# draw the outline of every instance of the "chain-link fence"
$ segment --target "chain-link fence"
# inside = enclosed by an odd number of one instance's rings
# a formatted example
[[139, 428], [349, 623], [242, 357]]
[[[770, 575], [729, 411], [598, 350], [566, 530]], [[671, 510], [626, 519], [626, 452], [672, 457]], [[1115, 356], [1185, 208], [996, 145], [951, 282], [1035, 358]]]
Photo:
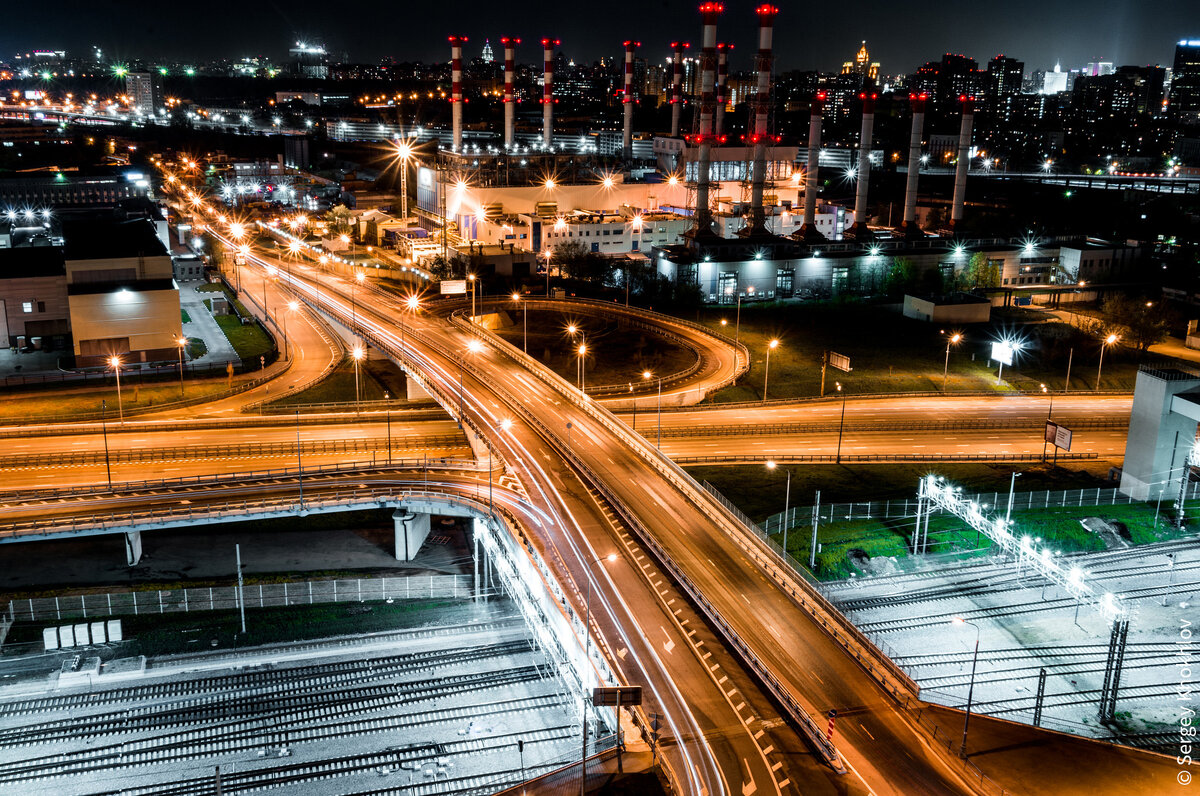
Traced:
[[471, 575], [415, 575], [403, 577], [362, 578], [247, 585], [169, 590], [114, 592], [40, 598], [17, 599], [10, 602], [0, 623], [0, 642], [13, 621], [56, 621], [130, 615], [159, 614], [198, 611], [235, 610], [239, 607], [239, 591], [247, 608], [269, 608], [324, 603], [424, 599], [453, 599], [473, 596]]

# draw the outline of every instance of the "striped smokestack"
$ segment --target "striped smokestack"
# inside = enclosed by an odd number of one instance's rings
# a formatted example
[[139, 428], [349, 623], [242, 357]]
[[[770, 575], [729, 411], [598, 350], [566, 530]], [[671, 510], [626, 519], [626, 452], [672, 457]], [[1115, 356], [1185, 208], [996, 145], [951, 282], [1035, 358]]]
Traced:
[[553, 59], [554, 47], [562, 43], [556, 39], [543, 38], [541, 41], [544, 52], [543, 91], [543, 145], [548, 151], [552, 146], [553, 104]]
[[824, 238], [815, 228], [815, 214], [818, 185], [823, 109], [826, 98], [825, 92], [818, 92], [812, 102], [810, 114], [810, 124], [806, 166], [803, 222], [800, 232], [805, 239]]
[[726, 86], [728, 75], [728, 54], [733, 48], [732, 44], [717, 43], [717, 60], [716, 108], [714, 132], [718, 139], [724, 135], [724, 118], [727, 102]]
[[463, 125], [462, 108], [464, 100], [462, 86], [462, 45], [467, 42], [467, 37], [450, 36], [449, 41], [451, 46], [452, 86], [451, 98], [452, 110], [452, 150], [456, 152], [461, 151], [462, 145], [462, 133]]
[[716, 102], [715, 88], [717, 51], [716, 46], [716, 26], [719, 15], [724, 11], [722, 3], [706, 2], [699, 7], [703, 22], [702, 41], [700, 59], [700, 95], [698, 135], [697, 181], [694, 235], [708, 235], [712, 233], [712, 213], [709, 202], [712, 141], [714, 137], [714, 118]]
[[515, 142], [515, 106], [514, 83], [515, 61], [515, 47], [522, 40], [514, 37], [503, 37], [501, 41], [504, 47], [504, 145], [506, 149], [511, 149]]
[[683, 53], [690, 45], [685, 42], [672, 42], [673, 54], [673, 66], [672, 91], [670, 100], [672, 113], [671, 122], [671, 136], [679, 136], [683, 97], [682, 87], [683, 71]]
[[974, 97], [959, 97], [962, 104], [962, 117], [957, 155], [956, 174], [953, 196], [951, 220], [952, 226], [956, 227], [963, 220], [967, 176], [970, 157], [970, 147], [973, 127]]
[[625, 52], [623, 101], [623, 156], [625, 160], [632, 160], [632, 121], [634, 100], [633, 95], [633, 77], [634, 55], [636, 49], [641, 43], [630, 40], [624, 42]]
[[863, 93], [859, 95], [863, 105], [862, 125], [860, 134], [857, 173], [856, 196], [854, 210], [854, 223], [848, 234], [861, 240], [872, 236], [866, 225], [867, 202], [870, 170], [870, 153], [873, 135], [873, 120], [877, 93]]
[[922, 136], [927, 94], [909, 94], [912, 110], [912, 125], [911, 129], [903, 222], [903, 231], [910, 235], [920, 235], [920, 230], [916, 223], [916, 210], [918, 178], [921, 161]]
[[752, 131], [753, 155], [751, 178], [751, 203], [749, 224], [745, 231], [749, 234], [765, 233], [765, 210], [763, 206], [767, 146], [770, 135], [768, 121], [771, 104], [770, 85], [773, 62], [772, 46], [774, 21], [779, 9], [773, 5], [765, 4], [755, 9], [759, 19], [759, 45], [755, 64], [758, 72], [756, 94], [754, 100], [754, 126]]

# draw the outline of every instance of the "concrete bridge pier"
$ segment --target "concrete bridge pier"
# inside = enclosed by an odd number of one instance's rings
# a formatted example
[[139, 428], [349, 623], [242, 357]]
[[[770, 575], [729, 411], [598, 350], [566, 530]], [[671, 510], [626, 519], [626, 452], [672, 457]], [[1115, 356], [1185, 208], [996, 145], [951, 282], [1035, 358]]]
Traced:
[[412, 561], [429, 535], [430, 529], [430, 515], [426, 513], [413, 513], [402, 507], [393, 512], [393, 517], [395, 533], [395, 556], [397, 560], [406, 561]]
[[125, 532], [124, 535], [125, 549], [128, 567], [136, 566], [139, 563], [143, 553], [141, 531]]
[[406, 398], [411, 401], [417, 401], [432, 400], [433, 398], [416, 379], [414, 379], [405, 369]]

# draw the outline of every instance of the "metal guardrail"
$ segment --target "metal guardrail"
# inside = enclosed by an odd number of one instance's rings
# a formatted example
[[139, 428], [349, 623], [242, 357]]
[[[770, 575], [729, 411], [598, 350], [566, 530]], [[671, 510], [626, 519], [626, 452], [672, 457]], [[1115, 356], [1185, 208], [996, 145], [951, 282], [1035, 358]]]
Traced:
[[[772, 460], [782, 464], [792, 463], [868, 463], [907, 462], [980, 462], [987, 461], [1010, 462], [1042, 462], [1041, 454], [998, 454], [843, 454], [839, 457], [833, 454], [813, 455], [794, 455], [786, 454], [772, 455]], [[761, 464], [766, 457], [759, 455], [748, 455], [673, 457], [672, 461], [678, 465], [713, 464], [732, 465], [750, 463]], [[1059, 460], [1094, 460], [1100, 458], [1098, 454], [1093, 452], [1059, 453]]]
[[0, 491], [0, 503], [11, 505], [30, 500], [54, 499], [73, 496], [110, 494], [137, 491], [170, 490], [204, 487], [220, 487], [228, 484], [249, 485], [256, 481], [272, 481], [303, 476], [308, 478], [349, 473], [364, 473], [410, 469], [433, 470], [477, 470], [479, 466], [476, 461], [442, 457], [434, 458], [425, 457], [420, 459], [394, 458], [390, 461], [344, 462], [300, 467], [288, 467], [219, 474], [209, 474], [134, 481], [114, 482], [111, 489], [106, 486], [88, 486]]
[[[297, 455], [299, 447], [293, 442], [276, 442], [272, 443], [247, 443], [231, 445], [214, 445], [162, 448], [157, 447], [111, 450], [106, 453], [98, 451], [70, 451], [45, 454], [0, 457], [0, 469], [13, 469], [45, 466], [51, 459], [55, 465], [64, 466], [96, 464], [107, 462], [116, 464], [139, 462], [266, 456]], [[368, 439], [304, 441], [299, 445], [300, 455], [324, 455], [342, 453], [356, 453], [386, 450], [388, 445], [387, 439], [372, 438]], [[428, 448], [448, 448], [463, 447], [466, 441], [456, 435], [439, 435], [426, 437], [393, 437], [390, 444], [393, 449], [410, 450], [417, 446]]]
[[444, 418], [445, 414], [437, 405], [435, 401], [410, 401], [399, 399], [390, 400], [374, 400], [314, 403], [302, 404], [274, 404], [257, 406], [257, 410], [260, 415], [284, 415], [296, 413], [305, 414], [335, 413], [342, 414], [360, 414], [364, 412], [381, 413], [388, 411], [395, 413], [404, 413], [410, 417], [414, 414], [422, 413], [431, 418]]
[[[845, 432], [985, 430], [1042, 430], [1045, 424], [1045, 420], [987, 420], [872, 422], [847, 423], [841, 428]], [[787, 423], [709, 426], [678, 426], [663, 428], [663, 438], [682, 438], [714, 436], [780, 435], [826, 433], [836, 432], [839, 428], [838, 422], [820, 423]], [[1128, 420], [1120, 419], [1096, 418], [1071, 421], [1072, 430], [1114, 430], [1127, 428]]]
[[[923, 391], [867, 393], [849, 393], [848, 398], [863, 399], [916, 398], [928, 399], [985, 397], [994, 398], [1020, 398], [1045, 397], [1041, 392], [1027, 392], [1014, 390], [1005, 392], [993, 391]], [[716, 402], [687, 407], [663, 407], [663, 412], [696, 411], [714, 411], [732, 409], [776, 407], [825, 402], [841, 402], [841, 395], [834, 395], [782, 398], [776, 398], [765, 401]], [[1054, 396], [1059, 397], [1079, 396], [1088, 397], [1100, 396], [1121, 397], [1132, 397], [1132, 391], [1121, 390], [1085, 391], [1078, 390], [1069, 392], [1055, 391]]]

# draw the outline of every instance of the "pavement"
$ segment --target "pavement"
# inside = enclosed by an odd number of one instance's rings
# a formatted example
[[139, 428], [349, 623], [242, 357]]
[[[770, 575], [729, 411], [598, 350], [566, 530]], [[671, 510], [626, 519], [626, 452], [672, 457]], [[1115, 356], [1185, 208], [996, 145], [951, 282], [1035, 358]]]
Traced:
[[220, 365], [229, 362], [240, 362], [240, 358], [203, 302], [205, 298], [210, 298], [216, 294], [198, 292], [197, 288], [205, 283], [188, 282], [180, 284], [179, 292], [181, 309], [187, 313], [189, 320], [182, 328], [184, 336], [203, 340], [208, 350], [204, 355], [188, 360], [195, 365]]
[[[1182, 339], [1174, 337], [1169, 338], [1148, 348], [1149, 353], [1165, 357], [1169, 357], [1200, 364], [1200, 350], [1188, 348]], [[1064, 309], [1053, 309], [1038, 307], [1048, 315], [1076, 327], [1082, 327], [1097, 320], [1095, 317], [1074, 312]]]

